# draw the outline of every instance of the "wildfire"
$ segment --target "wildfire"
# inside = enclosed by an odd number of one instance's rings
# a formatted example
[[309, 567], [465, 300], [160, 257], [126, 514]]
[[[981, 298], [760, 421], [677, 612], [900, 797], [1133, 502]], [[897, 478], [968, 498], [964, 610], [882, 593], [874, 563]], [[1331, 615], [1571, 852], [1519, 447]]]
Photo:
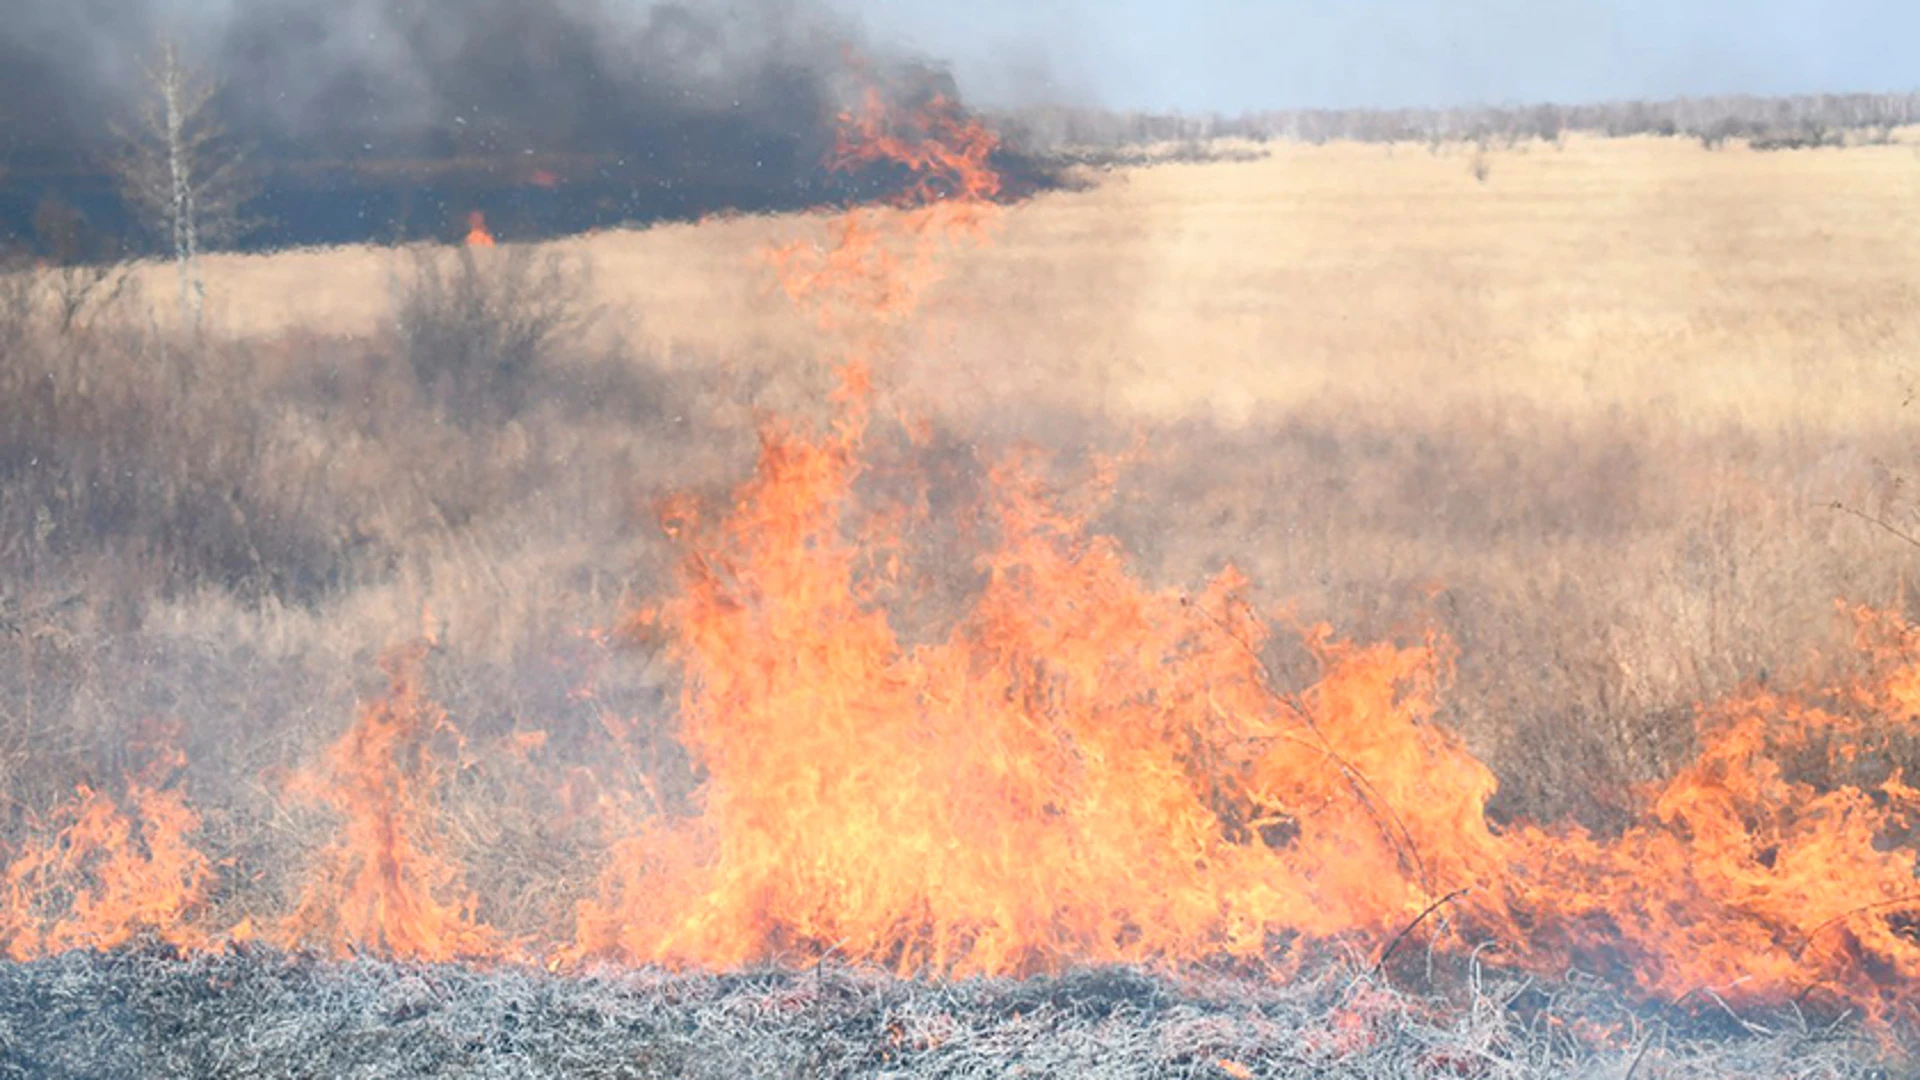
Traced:
[[496, 240], [487, 227], [484, 213], [476, 210], [468, 214], [468, 231], [464, 241], [466, 246], [476, 248], [490, 248], [496, 246]]
[[[1616, 837], [1487, 819], [1495, 775], [1434, 718], [1449, 677], [1450, 647], [1440, 637], [1405, 646], [1343, 642], [1324, 626], [1307, 631], [1319, 678], [1297, 694], [1279, 689], [1260, 659], [1272, 632], [1231, 568], [1194, 593], [1142, 586], [1123, 553], [1019, 456], [991, 470], [993, 543], [979, 561], [985, 585], [945, 638], [912, 647], [898, 639], [878, 596], [889, 520], [857, 511], [875, 372], [897, 325], [939, 279], [942, 251], [987, 237], [994, 217], [993, 136], [941, 101], [902, 124], [869, 101], [846, 125], [836, 161], [905, 168], [917, 181], [898, 206], [856, 208], [828, 227], [826, 245], [797, 242], [770, 253], [783, 288], [843, 345], [832, 422], [820, 433], [775, 420], [763, 430], [757, 469], [716, 516], [688, 498], [671, 502], [664, 522], [685, 547], [676, 591], [628, 623], [666, 646], [684, 674], [679, 733], [705, 778], [692, 815], [631, 821], [577, 918], [527, 950], [556, 962], [598, 960], [714, 968], [834, 954], [919, 973], [1024, 973], [1101, 960], [1167, 966], [1241, 960], [1278, 970], [1329, 944], [1383, 962], [1410, 933], [1439, 950], [1484, 948], [1518, 969], [1600, 971], [1649, 996], [1783, 1001], [1826, 993], [1883, 1020], [1920, 1020], [1920, 799], [1888, 747], [1920, 734], [1920, 631], [1886, 615], [1857, 614], [1868, 672], [1815, 703], [1764, 690], [1701, 709], [1699, 758], [1645, 796], [1642, 819]], [[273, 938], [283, 944], [427, 959], [520, 957], [523, 949], [483, 923], [439, 814], [437, 741], [457, 737], [423, 688], [424, 645], [388, 657], [389, 689], [294, 787], [340, 821]], [[0, 940], [14, 957], [117, 944], [146, 931], [189, 949], [231, 938], [198, 928], [214, 869], [187, 841], [198, 823], [182, 794], [147, 775], [118, 802], [87, 788], [48, 834], [7, 863]]]
[[418, 643], [390, 652], [381, 663], [391, 682], [387, 694], [364, 707], [355, 725], [334, 745], [322, 767], [297, 777], [293, 790], [338, 812], [346, 824], [315, 861], [304, 895], [275, 935], [287, 945], [315, 945], [339, 955], [368, 951], [399, 957], [431, 960], [502, 955], [502, 942], [472, 918], [473, 897], [462, 888], [460, 867], [445, 854], [448, 845], [435, 814], [436, 766], [430, 739], [451, 729], [445, 713], [421, 693], [421, 666], [429, 645]]
[[599, 895], [581, 908], [578, 949], [628, 961], [711, 967], [832, 952], [922, 972], [1032, 972], [1090, 960], [1179, 965], [1208, 959], [1298, 957], [1297, 943], [1346, 941], [1384, 957], [1413, 928], [1441, 948], [1492, 942], [1510, 964], [1556, 974], [1573, 965], [1619, 973], [1643, 991], [1675, 998], [1703, 988], [1730, 999], [1784, 1000], [1818, 986], [1878, 1016], [1905, 1011], [1920, 968], [1913, 792], [1897, 774], [1827, 786], [1789, 778], [1779, 760], [1823, 752], [1833, 778], [1874, 734], [1904, 723], [1920, 666], [1920, 638], [1901, 627], [1878, 680], [1853, 694], [1865, 718], [1849, 722], [1783, 697], [1759, 695], [1702, 711], [1702, 757], [1648, 798], [1645, 822], [1615, 839], [1487, 820], [1494, 775], [1432, 719], [1449, 664], [1444, 641], [1403, 648], [1342, 643], [1324, 626], [1309, 635], [1323, 674], [1304, 694], [1280, 694], [1259, 660], [1268, 632], [1230, 569], [1196, 596], [1142, 588], [1113, 540], [1095, 535], [1018, 460], [995, 469], [999, 546], [981, 560], [987, 588], [945, 641], [910, 649], [898, 642], [862, 568], [897, 538], [859, 530], [854, 509], [872, 366], [885, 335], [937, 278], [943, 245], [982, 237], [992, 216], [991, 137], [956, 124], [936, 107], [903, 136], [873, 110], [848, 120], [840, 161], [895, 161], [919, 178], [903, 208], [855, 210], [830, 228], [830, 247], [795, 243], [773, 254], [783, 287], [847, 344], [833, 430], [813, 438], [776, 424], [764, 431], [759, 468], [717, 523], [677, 505], [669, 529], [688, 543], [679, 595], [635, 618], [685, 668], [681, 735], [708, 775], [696, 817], [649, 824], [617, 847]]
[[1852, 707], [1845, 714], [1762, 691], [1700, 711], [1701, 755], [1650, 797], [1645, 822], [1604, 844], [1580, 833], [1517, 829], [1511, 837], [1513, 871], [1506, 883], [1511, 909], [1532, 932], [1514, 939], [1538, 966], [1599, 959], [1602, 949], [1645, 991], [1675, 998], [1708, 986], [1738, 1000], [1831, 993], [1876, 1015], [1917, 1013], [1913, 990], [1920, 985], [1920, 798], [1893, 762], [1898, 741], [1920, 734], [1920, 630], [1889, 616], [1859, 610], [1860, 646], [1876, 663], [1870, 675], [1835, 695]]
[[14, 854], [0, 878], [6, 904], [0, 908], [0, 945], [11, 959], [23, 960], [74, 949], [109, 949], [146, 933], [183, 950], [206, 947], [212, 940], [197, 921], [213, 880], [213, 864], [190, 841], [201, 822], [180, 791], [166, 787], [168, 777], [185, 762], [178, 751], [165, 751], [139, 775], [130, 779], [123, 800], [83, 785], [37, 841], [30, 841]]

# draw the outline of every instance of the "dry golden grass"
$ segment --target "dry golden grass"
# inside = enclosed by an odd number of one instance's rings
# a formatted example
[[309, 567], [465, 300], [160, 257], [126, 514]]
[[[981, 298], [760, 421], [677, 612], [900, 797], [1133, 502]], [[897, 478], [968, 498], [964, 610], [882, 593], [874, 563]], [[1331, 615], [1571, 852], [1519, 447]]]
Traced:
[[[1901, 144], [1798, 152], [1706, 151], [1690, 140], [1574, 138], [1561, 149], [1539, 144], [1486, 152], [1488, 180], [1474, 180], [1471, 146], [1281, 145], [1264, 161], [1166, 165], [1102, 176], [1096, 189], [1047, 195], [1009, 214], [993, 247], [960, 255], [931, 312], [932, 342], [908, 360], [904, 377], [927, 401], [947, 403], [961, 384], [968, 403], [995, 409], [1007, 399], [1101, 408], [1117, 419], [1204, 416], [1235, 424], [1271, 412], [1338, 405], [1427, 416], [1464, 403], [1518, 400], [1582, 416], [1616, 407], [1688, 413], [1695, 422], [1886, 429], [1901, 424], [1899, 382], [1912, 349], [1920, 250], [1920, 146]], [[739, 219], [601, 235], [557, 245], [592, 257], [596, 297], [634, 341], [708, 360], [813, 351], [817, 339], [768, 284], [756, 250], [795, 233], [794, 219]], [[209, 259], [210, 288], [227, 326], [248, 333], [307, 323], [346, 333], [370, 331], [386, 316], [392, 255], [357, 249]]]
[[[885, 377], [890, 403], [936, 422], [930, 448], [883, 447], [935, 467], [943, 506], [960, 515], [996, 448], [1026, 437], [1073, 454], [1140, 440], [1145, 449], [1104, 518], [1155, 581], [1188, 585], [1229, 560], [1251, 572], [1267, 599], [1361, 637], [1443, 628], [1461, 650], [1449, 717], [1497, 767], [1503, 812], [1618, 822], [1636, 784], [1670, 770], [1688, 748], [1690, 705], [1750, 678], [1819, 669], [1810, 652], [1835, 643], [1834, 600], [1897, 604], [1911, 548], [1829, 505], [1838, 500], [1904, 530], [1914, 523], [1907, 396], [1920, 332], [1920, 151], [1910, 144], [1770, 154], [1671, 140], [1575, 140], [1487, 152], [1477, 180], [1474, 147], [1280, 146], [1265, 160], [1121, 170], [1009, 210], [991, 247], [959, 253]], [[35, 339], [4, 354], [15, 387], [46, 386], [46, 402], [0, 411], [14, 440], [0, 440], [0, 556], [19, 585], [1, 600], [0, 787], [18, 813], [46, 805], [71, 777], [122, 769], [114, 737], [143, 716], [183, 721], [213, 830], [261, 865], [290, 826], [271, 780], [340, 732], [371, 676], [370, 654], [431, 621], [445, 648], [436, 688], [475, 745], [513, 730], [549, 730], [545, 766], [604, 759], [604, 717], [639, 718], [631, 768], [672, 766], [670, 673], [644, 657], [607, 655], [580, 631], [610, 624], [635, 594], [664, 588], [673, 553], [652, 527], [647, 498], [683, 487], [719, 492], [749, 465], [755, 409], [807, 410], [830, 346], [771, 287], [761, 248], [823, 226], [823, 218], [745, 218], [599, 235], [544, 246], [592, 266], [582, 296], [597, 317], [540, 356], [524, 409], [498, 424], [458, 424], [415, 379], [397, 311], [411, 285], [405, 253], [363, 248], [207, 259], [213, 345], [187, 349], [167, 327], [170, 269], [140, 267], [141, 305], [121, 324]], [[475, 787], [460, 826], [494, 864], [572, 849], [535, 814], [506, 816], [490, 801], [509, 770]], [[935, 620], [971, 588], [967, 554], [936, 529], [925, 564]], [[525, 903], [559, 911], [565, 895]]]

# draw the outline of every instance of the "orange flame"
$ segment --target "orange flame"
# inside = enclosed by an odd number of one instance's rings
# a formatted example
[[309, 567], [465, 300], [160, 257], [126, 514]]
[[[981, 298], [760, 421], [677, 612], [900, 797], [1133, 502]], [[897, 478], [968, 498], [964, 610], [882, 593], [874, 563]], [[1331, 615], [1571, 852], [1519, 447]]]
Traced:
[[1877, 1016], [1920, 1016], [1913, 991], [1920, 985], [1920, 795], [1887, 760], [1886, 739], [1920, 735], [1920, 631], [1888, 616], [1857, 612], [1864, 647], [1877, 670], [1839, 694], [1859, 711], [1847, 716], [1769, 692], [1756, 692], [1701, 712], [1702, 753], [1651, 796], [1646, 821], [1604, 844], [1577, 832], [1552, 835], [1531, 828], [1514, 831], [1514, 873], [1505, 881], [1516, 916], [1536, 929], [1515, 941], [1532, 962], [1544, 968], [1607, 953], [1643, 990], [1673, 998], [1708, 987], [1733, 1000], [1791, 999], [1820, 988]]
[[490, 248], [496, 246], [496, 239], [487, 228], [484, 213], [476, 210], [468, 214], [469, 229], [465, 238], [465, 246], [477, 248]]
[[320, 854], [303, 896], [278, 931], [281, 942], [290, 945], [317, 945], [341, 956], [366, 950], [397, 957], [433, 960], [500, 955], [503, 943], [473, 917], [474, 898], [464, 891], [459, 868], [447, 855], [448, 842], [436, 819], [436, 764], [429, 744], [433, 735], [451, 730], [445, 712], [423, 696], [421, 667], [430, 646], [421, 643], [389, 652], [380, 662], [391, 683], [385, 696], [364, 706], [355, 725], [333, 746], [323, 767], [295, 778], [294, 790], [344, 816], [346, 826]]
[[582, 907], [580, 947], [637, 960], [723, 965], [774, 957], [791, 946], [887, 960], [904, 969], [1018, 972], [1070, 962], [1264, 954], [1274, 934], [1384, 932], [1432, 897], [1431, 884], [1493, 869], [1497, 851], [1479, 810], [1494, 787], [1490, 773], [1426, 720], [1432, 669], [1430, 651], [1321, 646], [1329, 676], [1299, 705], [1273, 695], [1257, 660], [1265, 630], [1245, 612], [1239, 577], [1225, 573], [1198, 602], [1142, 589], [1126, 574], [1117, 544], [1088, 535], [1018, 462], [997, 470], [1002, 548], [983, 562], [991, 581], [972, 615], [940, 646], [903, 650], [858, 575], [864, 544], [843, 535], [870, 385], [871, 330], [911, 310], [936, 278], [942, 241], [980, 237], [998, 184], [987, 164], [994, 142], [936, 101], [914, 141], [869, 113], [849, 121], [839, 161], [898, 161], [918, 177], [898, 216], [855, 210], [834, 229], [831, 250], [792, 245], [774, 254], [787, 291], [852, 338], [833, 435], [811, 440], [776, 427], [764, 434], [760, 467], [716, 533], [683, 508], [673, 531], [703, 538], [686, 558], [681, 596], [647, 617], [672, 629], [687, 675], [682, 736], [710, 774], [701, 816], [683, 829], [656, 826], [618, 851], [601, 896]]
[[178, 790], [162, 786], [166, 775], [184, 764], [175, 750], [162, 755], [139, 777], [131, 778], [123, 801], [87, 786], [79, 787], [76, 801], [60, 810], [50, 834], [16, 852], [4, 871], [5, 906], [0, 908], [0, 944], [11, 959], [23, 960], [73, 949], [109, 949], [146, 934], [182, 950], [202, 948], [211, 940], [196, 922], [213, 878], [212, 863], [189, 840], [201, 823]]
[[782, 286], [791, 299], [814, 312], [824, 330], [858, 328], [867, 332], [917, 309], [922, 294], [941, 278], [940, 251], [951, 243], [982, 240], [996, 209], [991, 201], [1001, 183], [990, 162], [998, 141], [987, 128], [961, 114], [953, 104], [937, 97], [911, 126], [918, 129], [918, 138], [893, 131], [883, 102], [871, 92], [861, 113], [846, 115], [831, 164], [844, 170], [874, 163], [890, 163], [908, 170], [913, 179], [896, 198], [897, 214], [875, 207], [855, 207], [828, 227], [832, 243], [824, 249], [798, 240], [769, 253]]
[[[736, 515], [687, 568], [686, 593], [659, 616], [678, 631], [687, 672], [683, 736], [711, 775], [702, 814], [684, 833], [656, 832], [626, 849], [607, 893], [582, 912], [583, 945], [634, 960], [726, 965], [777, 957], [789, 947], [885, 960], [904, 970], [1032, 971], [1080, 960], [1141, 961], [1266, 953], [1273, 933], [1386, 932], [1427, 899], [1410, 854], [1476, 817], [1492, 778], [1453, 741], [1427, 724], [1427, 651], [1325, 647], [1329, 678], [1297, 709], [1267, 691], [1254, 650], [1259, 638], [1229, 573], [1196, 601], [1143, 591], [1127, 577], [1117, 549], [1053, 510], [1032, 480], [1013, 468], [1000, 470], [1002, 549], [989, 560], [990, 583], [973, 614], [945, 643], [912, 652], [898, 646], [882, 614], [859, 601], [858, 547], [836, 537], [847, 470], [819, 446], [772, 441]], [[1456, 859], [1430, 858], [1426, 874], [1455, 876], [1491, 866], [1491, 837], [1482, 823]], [[1361, 771], [1393, 776], [1403, 783], [1354, 794]]]
[[[668, 633], [685, 674], [682, 736], [708, 774], [697, 818], [651, 824], [618, 846], [599, 895], [581, 908], [578, 948], [585, 954], [711, 967], [833, 951], [913, 970], [1020, 972], [1087, 960], [1182, 964], [1211, 957], [1271, 958], [1284, 942], [1348, 939], [1384, 954], [1434, 911], [1453, 905], [1423, 930], [1439, 945], [1492, 941], [1516, 964], [1545, 972], [1625, 964], [1631, 984], [1669, 998], [1708, 988], [1724, 998], [1785, 999], [1818, 985], [1879, 1017], [1916, 1014], [1907, 997], [1920, 981], [1912, 791], [1896, 773], [1873, 784], [1793, 781], [1775, 761], [1818, 748], [1839, 752], [1886, 723], [1851, 723], [1778, 697], [1756, 696], [1703, 713], [1704, 755], [1649, 798], [1646, 822], [1611, 840], [1529, 826], [1498, 830], [1484, 815], [1494, 775], [1431, 719], [1448, 667], [1442, 641], [1411, 648], [1353, 645], [1310, 631], [1322, 677], [1297, 698], [1278, 694], [1258, 658], [1269, 631], [1243, 600], [1245, 582], [1228, 570], [1196, 598], [1145, 589], [1128, 575], [1117, 543], [1094, 536], [1017, 461], [995, 470], [1001, 545], [982, 562], [989, 584], [946, 642], [903, 648], [859, 571], [885, 537], [848, 534], [878, 328], [910, 312], [937, 277], [939, 240], [980, 235], [995, 185], [981, 178], [991, 139], [951, 133], [935, 113], [932, 146], [900, 136], [871, 114], [850, 120], [841, 161], [898, 161], [922, 177], [899, 212], [853, 211], [831, 229], [832, 248], [793, 244], [774, 253], [787, 292], [850, 341], [832, 433], [811, 439], [774, 424], [764, 433], [759, 467], [717, 525], [678, 505], [669, 524], [689, 542], [679, 595], [635, 622]], [[1920, 694], [1920, 641], [1902, 628], [1899, 669], [1854, 695], [1879, 717], [1904, 717]]]

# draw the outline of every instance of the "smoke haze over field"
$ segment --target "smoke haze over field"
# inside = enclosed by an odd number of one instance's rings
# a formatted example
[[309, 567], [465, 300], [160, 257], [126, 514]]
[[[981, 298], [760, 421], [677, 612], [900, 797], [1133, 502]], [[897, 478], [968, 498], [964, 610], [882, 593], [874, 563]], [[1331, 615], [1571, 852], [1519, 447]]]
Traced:
[[[252, 217], [273, 223], [251, 246], [459, 237], [468, 213], [481, 212], [511, 239], [735, 209], [787, 210], [878, 191], [898, 176], [832, 176], [821, 167], [839, 114], [859, 81], [877, 82], [899, 104], [941, 93], [975, 104], [1215, 111], [1659, 98], [1686, 95], [1908, 89], [1912, 78], [1897, 48], [1920, 19], [1871, 0], [1771, 0], [1736, 7], [1725, 0], [1530, 5], [1382, 0], [1336, 7], [1234, 0], [936, 4], [929, 0], [347, 0], [13, 0], [0, 31], [0, 233], [31, 238], [34, 209], [50, 194], [78, 207], [107, 235], [138, 233], [103, 164], [113, 149], [112, 122], [128, 117], [156, 43], [164, 34], [182, 41], [191, 61], [220, 82], [219, 118], [253, 150], [267, 181]], [[1015, 194], [1045, 182], [1043, 171], [1005, 156], [997, 163]]]
[[723, 165], [780, 186], [809, 170], [830, 130], [848, 45], [917, 59], [890, 64], [894, 76], [923, 88], [952, 88], [942, 68], [950, 61], [968, 95], [998, 104], [1067, 103], [1127, 108], [1237, 111], [1305, 107], [1374, 107], [1911, 89], [1915, 81], [1898, 45], [1920, 29], [1920, 17], [1879, 0], [1648, 3], [1512, 5], [1490, 1], [1377, 0], [1340, 6], [1217, 0], [948, 4], [924, 0], [724, 0], [673, 4], [636, 0], [389, 0], [15, 0], [0, 37], [0, 159], [14, 165], [65, 155], [105, 138], [104, 120], [138, 82], [140, 60], [162, 29], [178, 36], [228, 85], [227, 113], [240, 131], [278, 154], [331, 158], [629, 149]]
[[351, 0], [318, 4], [302, 0], [17, 0], [0, 30], [0, 167], [13, 175], [0, 183], [0, 215], [18, 226], [40, 196], [53, 191], [101, 219], [115, 217], [110, 185], [100, 176], [114, 120], [125, 120], [143, 87], [143, 64], [163, 34], [181, 41], [191, 63], [219, 82], [218, 115], [271, 173], [262, 210], [288, 242], [345, 241], [441, 231], [474, 208], [528, 221], [528, 233], [734, 209], [779, 209], [816, 203], [875, 181], [828, 177], [822, 167], [839, 115], [858, 85], [876, 84], [898, 104], [956, 91], [933, 64], [897, 60], [864, 42], [855, 23], [807, 0], [744, 0], [691, 4], [588, 0]]
[[[248, 4], [23, 0], [0, 31], [0, 89], [8, 106], [0, 117], [12, 155], [60, 152], [105, 135], [104, 114], [138, 89], [141, 60], [162, 31], [177, 36], [226, 89], [225, 114], [240, 133], [280, 151], [316, 156], [437, 152], [606, 149], [644, 144], [646, 136], [692, 118], [718, 122], [743, 143], [777, 143], [789, 151], [818, 140], [834, 116], [835, 79], [844, 72], [843, 48], [859, 43], [852, 27], [820, 11], [779, 0], [752, 0], [698, 5], [621, 3], [616, 0], [473, 0], [455, 5], [432, 0], [346, 0], [325, 4], [280, 0]], [[939, 77], [923, 69], [914, 75], [935, 84]]]

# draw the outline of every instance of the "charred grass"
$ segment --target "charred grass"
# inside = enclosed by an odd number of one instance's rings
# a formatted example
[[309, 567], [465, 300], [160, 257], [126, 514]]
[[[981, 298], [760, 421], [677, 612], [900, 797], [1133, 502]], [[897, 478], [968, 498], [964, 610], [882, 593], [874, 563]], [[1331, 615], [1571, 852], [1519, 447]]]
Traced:
[[752, 971], [722, 976], [615, 971], [563, 978], [537, 971], [314, 960], [256, 951], [179, 960], [158, 953], [70, 954], [26, 964], [0, 963], [0, 1075], [54, 1078], [175, 1076], [556, 1077], [964, 1077], [1016, 1075], [1105, 1078], [1159, 1077], [1536, 1078], [1886, 1078], [1875, 1047], [1849, 1031], [1797, 1012], [1750, 1019], [1707, 1006], [1646, 1019], [1622, 1011], [1604, 989], [1575, 985], [1551, 991], [1499, 977], [1464, 985], [1458, 1001], [1405, 992], [1369, 974], [1337, 967], [1280, 983], [1221, 979], [1171, 981], [1127, 969], [1095, 970], [1057, 978], [926, 983], [830, 964], [803, 971]]

